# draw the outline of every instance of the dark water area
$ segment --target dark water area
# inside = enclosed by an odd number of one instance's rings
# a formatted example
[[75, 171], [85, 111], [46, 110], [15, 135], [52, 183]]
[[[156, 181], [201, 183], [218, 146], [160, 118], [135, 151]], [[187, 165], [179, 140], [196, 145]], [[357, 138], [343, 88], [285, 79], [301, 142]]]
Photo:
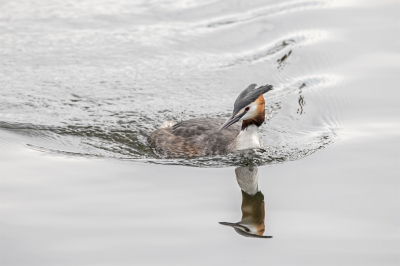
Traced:
[[[0, 1], [0, 264], [5, 265], [267, 265], [396, 265], [400, 264], [399, 101], [400, 70], [398, 1], [207, 1], [171, 1]], [[204, 117], [229, 117], [237, 94], [251, 83], [274, 85], [274, 90], [266, 94], [266, 121], [259, 130], [265, 147], [255, 151], [251, 161], [239, 154], [191, 159], [163, 159], [148, 146], [145, 137], [165, 122]]]

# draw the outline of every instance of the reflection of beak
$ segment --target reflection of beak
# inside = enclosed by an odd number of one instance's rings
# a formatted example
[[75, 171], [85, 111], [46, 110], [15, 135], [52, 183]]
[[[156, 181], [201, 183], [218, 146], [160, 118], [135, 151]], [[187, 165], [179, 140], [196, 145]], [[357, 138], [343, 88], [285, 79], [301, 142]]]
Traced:
[[256, 234], [250, 233], [250, 229], [238, 223], [218, 222], [222, 225], [233, 227], [236, 232], [241, 235], [246, 237], [259, 238], [272, 238], [272, 236], [262, 236]]
[[244, 112], [238, 115], [234, 116], [233, 116], [226, 121], [219, 130], [219, 131], [227, 128], [240, 120], [246, 113], [247, 112]]
[[219, 222], [219, 224], [227, 226], [235, 227], [233, 228], [240, 226], [238, 227], [243, 227], [237, 223], [222, 222]]

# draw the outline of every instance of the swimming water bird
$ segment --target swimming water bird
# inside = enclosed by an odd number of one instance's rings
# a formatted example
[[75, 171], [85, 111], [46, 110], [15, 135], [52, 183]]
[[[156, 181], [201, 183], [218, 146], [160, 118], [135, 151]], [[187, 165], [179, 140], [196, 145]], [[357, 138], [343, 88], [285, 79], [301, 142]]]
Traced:
[[[216, 118], [206, 118], [192, 119], [180, 122], [174, 125], [169, 124], [156, 130], [147, 138], [150, 145], [158, 154], [168, 157], [183, 157], [204, 156], [221, 155], [240, 150], [264, 147], [258, 133], [258, 129], [265, 120], [265, 103], [263, 94], [273, 89], [272, 85], [267, 85], [256, 88], [256, 84], [251, 84], [244, 90], [239, 95], [234, 104], [232, 115], [224, 124], [224, 119]], [[241, 127], [237, 122], [242, 121]]]

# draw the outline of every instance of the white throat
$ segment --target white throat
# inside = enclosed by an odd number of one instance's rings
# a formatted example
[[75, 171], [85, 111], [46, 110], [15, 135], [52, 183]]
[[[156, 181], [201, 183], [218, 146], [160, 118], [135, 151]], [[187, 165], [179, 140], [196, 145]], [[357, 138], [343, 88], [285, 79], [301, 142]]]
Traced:
[[260, 148], [263, 147], [263, 143], [259, 136], [258, 131], [258, 127], [255, 125], [251, 125], [249, 126], [243, 130], [241, 130], [239, 134], [230, 146], [230, 150], [233, 151], [248, 149]]

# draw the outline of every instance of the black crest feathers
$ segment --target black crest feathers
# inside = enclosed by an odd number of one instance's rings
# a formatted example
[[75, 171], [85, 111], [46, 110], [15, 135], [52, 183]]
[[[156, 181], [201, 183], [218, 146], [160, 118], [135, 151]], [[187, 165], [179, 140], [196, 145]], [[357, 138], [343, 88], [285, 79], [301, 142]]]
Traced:
[[237, 114], [240, 110], [256, 100], [259, 96], [273, 89], [273, 85], [266, 85], [256, 88], [257, 84], [251, 84], [244, 90], [240, 93], [234, 104], [234, 106], [233, 115]]

